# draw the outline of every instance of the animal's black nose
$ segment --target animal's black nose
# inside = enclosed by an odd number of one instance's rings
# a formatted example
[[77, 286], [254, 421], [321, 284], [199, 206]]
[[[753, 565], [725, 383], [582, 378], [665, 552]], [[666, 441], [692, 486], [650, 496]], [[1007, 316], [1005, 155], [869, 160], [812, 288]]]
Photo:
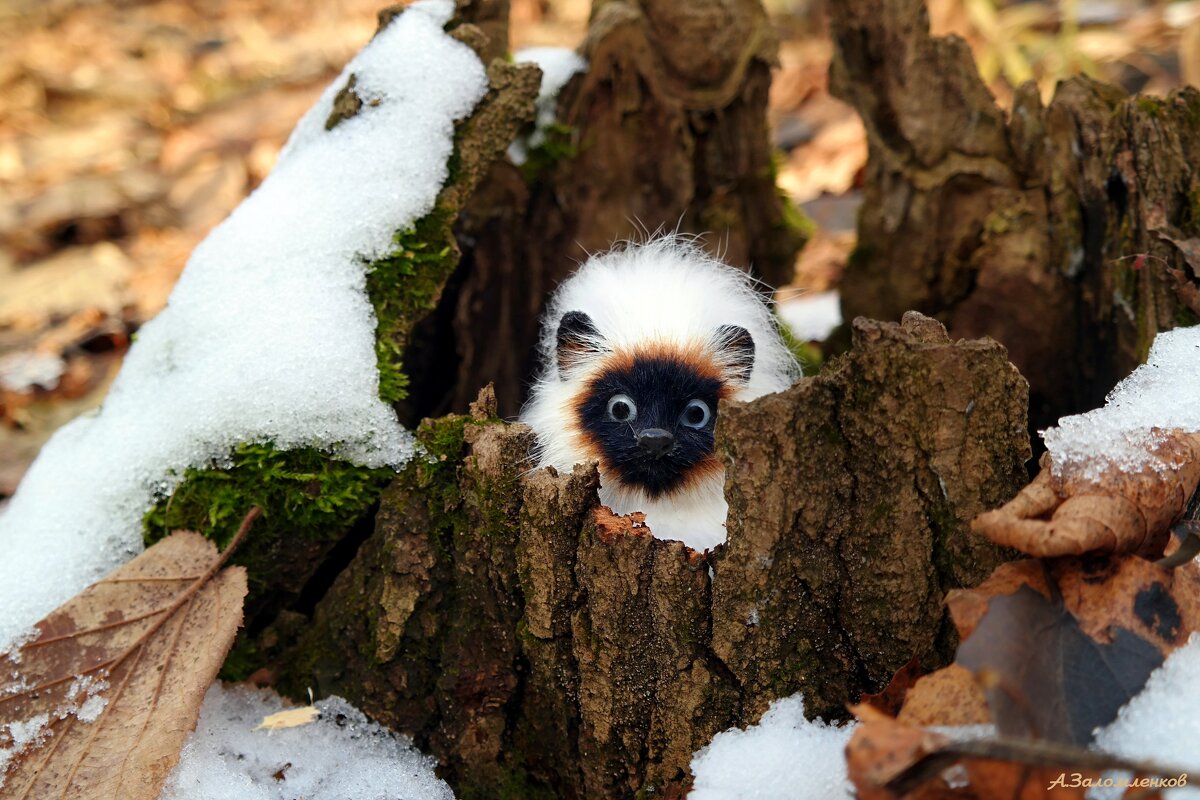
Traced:
[[674, 442], [674, 437], [670, 432], [659, 428], [649, 428], [640, 432], [637, 436], [637, 443], [641, 451], [656, 458], [664, 456], [671, 448]]

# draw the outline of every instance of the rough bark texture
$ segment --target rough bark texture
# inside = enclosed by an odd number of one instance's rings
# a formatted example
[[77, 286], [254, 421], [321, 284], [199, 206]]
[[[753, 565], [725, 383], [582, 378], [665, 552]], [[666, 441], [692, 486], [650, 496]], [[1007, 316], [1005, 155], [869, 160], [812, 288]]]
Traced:
[[673, 0], [596, 0], [589, 35], [580, 48], [590, 67], [573, 79], [559, 95], [559, 123], [522, 169], [498, 163], [461, 217], [457, 230], [465, 256], [447, 287], [438, 310], [419, 330], [408, 367], [420, 392], [411, 405], [411, 419], [464, 409], [484, 383], [495, 384], [501, 415], [517, 413], [530, 375], [539, 314], [547, 296], [589, 253], [603, 250], [619, 239], [645, 236], [642, 226], [711, 234], [707, 244], [776, 286], [789, 282], [795, 255], [806, 236], [802, 217], [776, 189], [765, 111], [777, 43], [760, 0], [706, 0], [684, 3]]
[[991, 335], [1003, 343], [1031, 386], [1031, 421], [1040, 428], [1062, 415], [1098, 406], [1113, 384], [1144, 359], [1155, 332], [1200, 319], [1200, 240], [1200, 93], [1188, 87], [1163, 100], [1136, 96], [1082, 77], [1064, 82], [1046, 108], [1032, 83], [1019, 89], [1010, 115], [998, 108], [977, 74], [968, 46], [958, 38], [931, 38], [923, 0], [846, 0], [830, 5], [836, 50], [832, 73], [832, 90], [860, 110], [871, 143], [858, 241], [841, 290], [847, 318], [861, 314], [889, 320], [912, 308], [937, 317], [957, 336]]
[[981, 581], [1000, 560], [999, 550], [968, 535], [967, 522], [975, 513], [1009, 498], [1024, 482], [1026, 385], [994, 341], [951, 343], [937, 322], [912, 314], [901, 324], [860, 321], [854, 349], [822, 374], [786, 392], [747, 404], [723, 404], [718, 440], [730, 465], [726, 491], [731, 503], [729, 543], [706, 555], [652, 537], [640, 520], [597, 510], [595, 470], [526, 473], [530, 432], [495, 419], [494, 395], [484, 394], [471, 415], [426, 422], [420, 432], [431, 457], [409, 466], [385, 495], [374, 533], [330, 589], [294, 646], [280, 659], [279, 685], [296, 695], [309, 686], [345, 695], [374, 717], [407, 732], [436, 754], [461, 797], [527, 797], [540, 790], [562, 797], [629, 797], [639, 792], [677, 792], [686, 782], [691, 754], [720, 730], [754, 721], [772, 699], [802, 690], [811, 713], [838, 714], [864, 691], [875, 691], [915, 653], [931, 667], [949, 661], [953, 646], [940, 602], [946, 589]]

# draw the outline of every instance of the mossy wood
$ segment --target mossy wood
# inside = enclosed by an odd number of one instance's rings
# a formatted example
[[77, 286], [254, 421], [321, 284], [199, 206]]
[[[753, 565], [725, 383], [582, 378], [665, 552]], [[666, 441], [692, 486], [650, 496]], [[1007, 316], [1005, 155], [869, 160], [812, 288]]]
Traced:
[[988, 340], [951, 343], [938, 322], [910, 314], [902, 324], [859, 321], [853, 350], [822, 373], [781, 394], [722, 406], [718, 445], [731, 468], [725, 489], [731, 505], [728, 543], [707, 556], [653, 537], [636, 520], [596, 509], [596, 475], [587, 465], [563, 476], [550, 470], [528, 473], [529, 430], [496, 419], [494, 395], [485, 393], [470, 415], [425, 422], [420, 431], [431, 457], [411, 464], [385, 493], [373, 533], [319, 604], [310, 623], [268, 632], [277, 648], [277, 685], [299, 697], [310, 687], [346, 696], [376, 718], [408, 733], [437, 755], [460, 797], [625, 797], [682, 790], [692, 753], [722, 729], [754, 721], [773, 699], [803, 690], [810, 712], [844, 717], [846, 704], [880, 687], [915, 654], [929, 667], [948, 663], [956, 645], [941, 602], [948, 588], [978, 583], [1002, 560], [1002, 553], [966, 530], [972, 516], [1011, 497], [1025, 480], [1027, 387], [998, 344]]
[[[396, 471], [387, 468], [371, 469], [342, 461], [314, 449], [281, 451], [268, 442], [249, 442], [236, 447], [225, 465], [188, 470], [182, 483], [144, 517], [147, 545], [178, 529], [197, 529], [222, 543], [231, 536], [246, 508], [256, 504], [263, 509], [263, 518], [235, 560], [250, 567], [251, 591], [247, 603], [247, 626], [252, 632], [285, 608], [309, 605], [324, 586], [316, 574], [334, 567], [326, 558], [339, 559], [334, 547], [353, 536], [352, 529], [371, 509]], [[492, 162], [501, 157], [518, 130], [532, 120], [540, 76], [536, 67], [511, 64], [497, 57], [488, 68], [489, 90], [469, 117], [457, 123], [448, 177], [431, 212], [396, 234], [394, 251], [367, 264], [367, 290], [378, 320], [377, 347], [381, 399], [396, 404], [407, 396], [409, 383], [403, 358], [413, 326], [433, 309], [461, 254], [451, 226]], [[360, 111], [363, 105], [355, 93], [355, 75], [351, 75], [337, 96], [326, 127], [331, 128]], [[264, 658], [243, 635], [226, 665], [225, 677], [241, 678]], [[461, 15], [451, 23], [450, 34], [473, 47], [484, 58], [494, 47], [488, 38]], [[475, 3], [480, 14], [495, 13], [496, 3]], [[389, 9], [379, 15], [383, 26], [401, 9]]]
[[870, 151], [857, 241], [841, 290], [845, 314], [891, 319], [912, 308], [938, 317], [956, 337], [990, 335], [1001, 341], [1031, 385], [1031, 422], [1043, 428], [1061, 415], [1095, 408], [1117, 381], [1143, 360], [1156, 332], [1200, 320], [1200, 93], [1189, 87], [1162, 98], [1140, 97], [1080, 76], [1061, 83], [1046, 107], [1032, 82], [1018, 89], [1011, 113], [1000, 110], [980, 79], [967, 44], [956, 37], [931, 38], [923, 0], [840, 0], [829, 5], [836, 48], [831, 74], [833, 91], [856, 107], [866, 124]]

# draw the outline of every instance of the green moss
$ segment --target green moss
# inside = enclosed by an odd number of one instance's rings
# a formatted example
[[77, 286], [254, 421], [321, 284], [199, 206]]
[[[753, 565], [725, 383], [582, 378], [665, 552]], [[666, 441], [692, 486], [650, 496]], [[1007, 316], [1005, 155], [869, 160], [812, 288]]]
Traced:
[[1157, 98], [1145, 95], [1137, 95], [1134, 99], [1139, 110], [1153, 118], [1158, 118], [1164, 113], [1165, 107], [1165, 103], [1161, 98]]
[[265, 661], [255, 641], [249, 637], [239, 636], [227, 655], [217, 678], [226, 682], [239, 683], [248, 679]]
[[407, 396], [408, 377], [402, 371], [404, 351], [413, 323], [436, 306], [445, 281], [458, 262], [458, 254], [452, 231], [453, 213], [437, 208], [410, 228], [395, 236], [395, 250], [368, 265], [367, 290], [377, 317], [376, 355], [380, 378], [379, 396], [384, 402], [395, 403]]
[[788, 239], [796, 242], [801, 246], [811, 240], [816, 231], [816, 224], [803, 212], [786, 191], [779, 187], [778, 176], [786, 156], [781, 150], [775, 149], [771, 152], [769, 163], [769, 178], [776, 189], [782, 211], [782, 215], [779, 225], [790, 233]]
[[816, 225], [799, 207], [785, 191], [777, 188], [782, 214], [780, 225], [790, 233], [789, 238], [803, 244], [811, 240], [816, 233]]
[[[1187, 194], [1187, 204], [1184, 217], [1181, 226], [1185, 231], [1193, 232], [1200, 228], [1200, 184], [1193, 184]], [[1200, 124], [1196, 126], [1200, 129]]]
[[534, 778], [523, 768], [505, 765], [500, 767], [501, 773], [497, 779], [483, 786], [468, 784], [460, 785], [458, 795], [463, 800], [555, 800], [559, 796], [550, 787]]
[[818, 372], [823, 362], [824, 356], [820, 347], [809, 342], [804, 341], [796, 337], [785, 323], [777, 318], [777, 327], [782, 339], [789, 350], [801, 365], [805, 375], [812, 375]]
[[312, 448], [283, 451], [268, 443], [245, 443], [235, 448], [227, 465], [206, 469], [188, 469], [176, 490], [153, 507], [143, 518], [145, 542], [149, 545], [176, 529], [196, 529], [223, 546], [231, 539], [245, 513], [255, 504], [263, 509], [263, 517], [255, 524], [254, 537], [260, 539], [282, 536], [324, 540], [337, 537], [373, 503], [394, 472], [388, 468], [370, 469], [332, 458], [329, 453]]
[[424, 420], [418, 428], [417, 437], [427, 453], [427, 457], [415, 460], [407, 466], [399, 481], [407, 491], [415, 492], [424, 499], [430, 518], [439, 526], [433, 531], [434, 541], [441, 556], [452, 552], [454, 536], [467, 527], [458, 476], [465, 448], [465, 426], [471, 422], [466, 416], [452, 415], [443, 418]]
[[552, 173], [559, 164], [575, 158], [578, 154], [578, 148], [574, 142], [574, 128], [561, 122], [555, 122], [544, 128], [544, 140], [536, 146], [528, 149], [525, 162], [519, 167], [525, 183], [532, 184]]
[[871, 261], [874, 255], [873, 248], [870, 244], [859, 241], [851, 251], [847, 259], [847, 270], [861, 269], [867, 266]]

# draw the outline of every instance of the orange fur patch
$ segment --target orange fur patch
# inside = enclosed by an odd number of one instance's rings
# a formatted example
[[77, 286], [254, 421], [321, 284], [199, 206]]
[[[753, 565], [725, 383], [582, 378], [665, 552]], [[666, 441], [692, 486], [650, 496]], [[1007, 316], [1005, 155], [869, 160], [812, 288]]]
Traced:
[[718, 380], [722, 385], [720, 396], [724, 398], [732, 395], [733, 389], [723, 368], [714, 357], [712, 353], [699, 344], [691, 344], [683, 346], [673, 343], [650, 342], [637, 345], [632, 348], [615, 350], [596, 361], [592, 373], [593, 377], [588, 381], [589, 386], [609, 371], [628, 371], [638, 360], [658, 360], [678, 363], [703, 377]]

